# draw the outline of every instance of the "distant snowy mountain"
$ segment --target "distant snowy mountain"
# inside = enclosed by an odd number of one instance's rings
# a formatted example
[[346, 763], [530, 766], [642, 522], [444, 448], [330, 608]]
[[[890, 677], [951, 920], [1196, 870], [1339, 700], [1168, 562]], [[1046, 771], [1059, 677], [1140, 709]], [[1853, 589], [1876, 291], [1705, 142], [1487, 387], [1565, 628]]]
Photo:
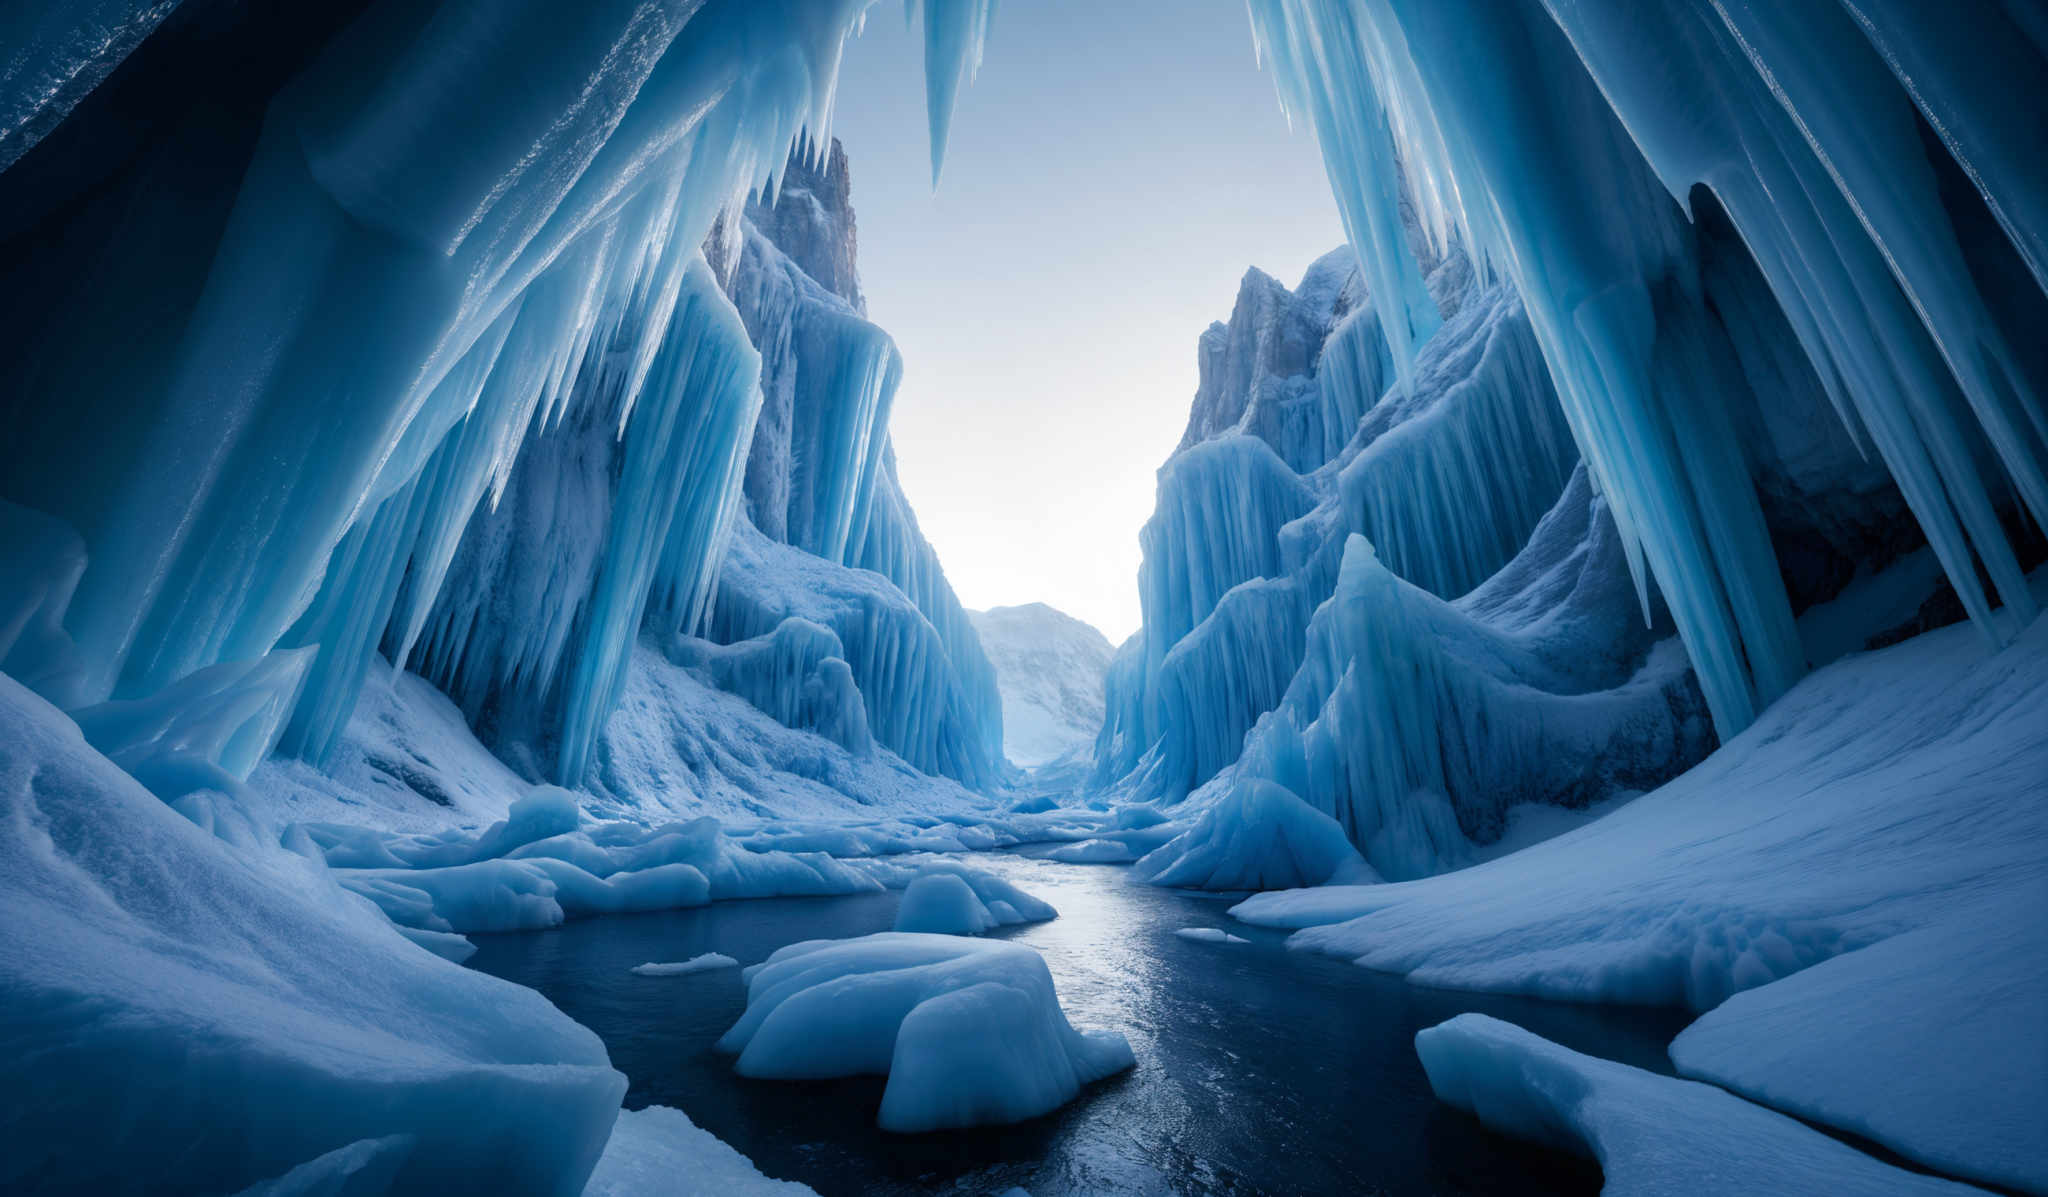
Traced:
[[971, 619], [995, 671], [1002, 703], [1005, 754], [1012, 763], [1029, 768], [1090, 750], [1104, 718], [1104, 680], [1114, 651], [1104, 636], [1092, 626], [1040, 602], [971, 613]]

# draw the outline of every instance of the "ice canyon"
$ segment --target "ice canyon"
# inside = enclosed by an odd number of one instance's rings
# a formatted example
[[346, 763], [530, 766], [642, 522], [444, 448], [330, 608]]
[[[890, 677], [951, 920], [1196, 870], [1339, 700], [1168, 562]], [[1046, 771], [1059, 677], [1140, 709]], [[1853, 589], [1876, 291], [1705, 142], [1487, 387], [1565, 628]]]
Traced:
[[1548, 1192], [2048, 1192], [2048, 173], [2048, 11], [2032, 0], [1248, 0], [1250, 53], [1322, 160], [1347, 237], [1290, 285], [1254, 267], [1192, 346], [1201, 381], [1139, 538], [1139, 631], [1119, 646], [1043, 603], [969, 611], [918, 521], [889, 430], [909, 362], [862, 294], [857, 177], [832, 125], [841, 64], [869, 22], [908, 20], [920, 42], [931, 184], [943, 188], [948, 143], [1002, 134], [953, 117], [1021, 3], [869, 0], [21, 0], [0, 14], [0, 943], [6, 1091], [0, 1187], [27, 1192]]

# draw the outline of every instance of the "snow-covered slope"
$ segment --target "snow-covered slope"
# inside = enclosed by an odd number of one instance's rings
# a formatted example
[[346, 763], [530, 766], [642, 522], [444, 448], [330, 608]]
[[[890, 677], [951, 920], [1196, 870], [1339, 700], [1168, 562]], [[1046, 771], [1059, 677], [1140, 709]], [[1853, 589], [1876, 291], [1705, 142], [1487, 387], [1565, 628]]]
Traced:
[[1259, 894], [1232, 912], [1257, 925], [1304, 928], [1290, 943], [1437, 985], [1589, 1001], [1684, 1005], [1706, 1013], [1672, 1045], [1678, 1068], [1796, 1114], [1852, 1131], [1941, 1171], [2035, 1191], [2048, 1190], [2048, 1148], [2038, 1112], [2048, 1106], [2048, 884], [2048, 754], [2048, 619], [2039, 618], [2005, 650], [1992, 652], [1971, 627], [1950, 627], [1819, 669], [1700, 766], [1586, 827], [1475, 868], [1406, 883]]
[[1092, 745], [1103, 723], [1103, 687], [1114, 650], [1096, 628], [1040, 602], [970, 613], [973, 624], [995, 670], [1003, 705], [1004, 751], [1007, 758], [1019, 767], [1032, 768], [1083, 752]]

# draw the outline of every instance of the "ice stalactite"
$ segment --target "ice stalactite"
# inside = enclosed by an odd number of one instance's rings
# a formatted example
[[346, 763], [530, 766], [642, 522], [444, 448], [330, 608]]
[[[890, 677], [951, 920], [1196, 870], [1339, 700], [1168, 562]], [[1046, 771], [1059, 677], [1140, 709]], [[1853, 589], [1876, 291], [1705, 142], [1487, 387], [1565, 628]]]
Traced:
[[[1711, 188], [1745, 241], [1845, 422], [1883, 455], [1973, 616], [1986, 628], [1990, 599], [1976, 579], [1980, 563], [2003, 601], [2032, 610], [1995, 511], [2006, 482], [2038, 520], [2043, 508], [2041, 410], [2034, 385], [1985, 311], [1915, 133], [1914, 98], [1940, 130], [1942, 113], [1972, 112], [1980, 132], [1943, 135], [2010, 232], [2034, 189], [2009, 155], [2039, 132], [1991, 113], [1960, 67], [1970, 59], [2012, 60], [2021, 78], [2038, 76], [2041, 55], [2014, 31], [1997, 4], [1970, 5], [1921, 49], [1902, 51], [1898, 31], [1928, 23], [1892, 4], [1781, 7], [1674, 0], [1563, 5], [1255, 0], [1252, 17], [1292, 108], [1309, 112], [1347, 207], [1376, 207], [1378, 218], [1351, 222], [1363, 258], [1384, 274], [1411, 254], [1396, 220], [1402, 195], [1385, 145], [1357, 129], [1388, 131], [1409, 189], [1439, 246], [1451, 233], [1521, 292], [1576, 437], [1628, 541], [1644, 593], [1653, 577], [1670, 604], [1724, 735], [1739, 729], [1804, 669], [1748, 476], [1712, 393], [1750, 385], [1726, 365], [1725, 338], [1742, 332], [1718, 327], [1682, 208], [1696, 183]], [[1980, 469], [1978, 444], [1987, 446], [1999, 468]], [[2037, 266], [2027, 236], [2014, 234], [2019, 252]], [[1330, 128], [1329, 111], [1346, 112], [1348, 127]]]
[[[584, 5], [566, 19], [553, 5], [454, 0], [426, 11], [386, 2], [355, 20], [263, 16], [249, 33], [301, 40], [264, 49], [277, 70], [237, 88], [177, 93], [184, 66], [155, 55], [140, 74], [112, 65], [147, 36], [168, 5], [104, 20], [105, 40], [34, 42], [50, 62], [9, 61], [9, 154], [39, 140], [8, 173], [11, 220], [61, 225], [61, 236], [16, 238], [9, 253], [24, 277], [51, 278], [41, 316], [8, 342], [24, 391], [6, 398], [21, 435], [9, 452], [8, 497], [76, 527], [90, 561], [68, 606], [79, 702], [144, 698], [209, 665], [259, 659], [277, 647], [319, 646], [283, 745], [316, 758], [334, 743], [377, 646], [457, 684], [473, 712], [506, 679], [539, 681], [560, 711], [507, 721], [549, 724], [548, 769], [572, 779], [613, 699], [641, 617], [678, 630], [703, 619], [749, 438], [724, 370], [746, 346], [717, 291], [684, 280], [719, 210], [779, 184], [794, 145], [824, 145], [841, 47], [869, 6], [861, 0]], [[624, 490], [601, 543], [563, 549], [575, 579], [522, 579], [557, 600], [524, 628], [506, 628], [454, 565], [475, 513], [495, 514], [525, 452], [573, 427], [601, 440], [591, 396], [610, 410]], [[857, 517], [877, 477], [895, 352], [877, 332], [866, 347], [844, 337], [850, 417], [806, 427], [827, 470], [822, 540], [842, 558], [858, 552]], [[142, 152], [68, 173], [68, 154], [126, 116], [90, 106], [61, 121], [78, 87], [109, 69], [129, 101], [162, 87], [168, 107], [135, 129]], [[980, 52], [988, 4], [938, 3], [925, 20], [933, 58], [953, 81], [934, 93], [947, 109]], [[155, 321], [184, 332], [132, 341], [107, 368], [110, 321], [91, 317], [107, 295], [162, 295]], [[208, 13], [177, 20], [177, 52], [210, 54]], [[114, 201], [64, 207], [91, 171], [112, 174]], [[78, 242], [106, 245], [86, 271], [64, 270], [58, 256]], [[685, 386], [706, 413], [671, 404]]]
[[709, 600], [705, 561], [717, 561], [740, 504], [740, 474], [759, 401], [758, 360], [733, 309], [693, 249], [680, 247], [687, 265], [668, 315], [651, 328], [659, 347], [641, 370], [640, 320], [620, 321], [621, 339], [593, 344], [591, 362], [558, 423], [537, 428], [515, 465], [503, 498], [474, 517], [416, 649], [415, 666], [458, 701], [473, 720], [489, 720], [498, 736], [525, 743], [564, 782], [581, 778], [595, 736], [616, 700], [628, 655], [655, 594], [675, 632]]

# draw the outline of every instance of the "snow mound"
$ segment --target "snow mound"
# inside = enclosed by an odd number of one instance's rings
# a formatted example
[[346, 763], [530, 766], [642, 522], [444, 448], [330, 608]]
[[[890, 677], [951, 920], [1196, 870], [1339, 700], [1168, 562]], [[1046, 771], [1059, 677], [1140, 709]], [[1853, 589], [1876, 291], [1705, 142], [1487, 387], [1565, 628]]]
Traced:
[[1228, 796], [1204, 813], [1194, 827], [1137, 862], [1135, 875], [1159, 886], [1228, 890], [1291, 889], [1335, 883], [1368, 883], [1380, 880], [1331, 816], [1311, 808], [1283, 786], [1260, 779], [1239, 781]]
[[1193, 941], [1222, 944], [1244, 944], [1250, 942], [1244, 938], [1229, 933], [1219, 928], [1205, 927], [1188, 927], [1179, 929], [1174, 933], [1179, 937]]
[[735, 958], [719, 953], [703, 953], [683, 962], [645, 963], [633, 967], [630, 971], [640, 976], [661, 977], [683, 975], [697, 972], [735, 967], [739, 964]]
[[585, 1197], [639, 1197], [646, 1193], [677, 1192], [686, 1178], [692, 1192], [721, 1194], [727, 1197], [801, 1197], [815, 1192], [803, 1184], [766, 1178], [740, 1153], [691, 1121], [682, 1110], [654, 1105], [641, 1110], [620, 1112], [614, 1131], [584, 1191]]
[[401, 1190], [575, 1191], [600, 1153], [626, 1087], [597, 1038], [531, 991], [450, 964], [408, 943], [376, 912], [335, 885], [302, 837], [291, 838], [316, 860], [252, 842], [230, 845], [195, 826], [90, 747], [70, 720], [8, 677], [0, 679], [0, 905], [7, 913], [8, 950], [0, 954], [0, 1041], [36, 1049], [7, 1051], [0, 1075], [10, 1092], [36, 1094], [11, 1108], [0, 1144], [0, 1190], [83, 1191], [129, 1186], [137, 1176], [173, 1177], [188, 1191], [232, 1192], [269, 1178], [378, 1174]]
[[2023, 1098], [2048, 1086], [2043, 1037], [2048, 989], [2037, 932], [2048, 882], [2048, 744], [2040, 734], [2040, 712], [2048, 706], [2048, 620], [2036, 620], [2004, 650], [1990, 653], [1976, 630], [1958, 625], [1814, 672], [1699, 767], [1588, 826], [1466, 871], [1408, 883], [1256, 895], [1231, 912], [1256, 925], [1304, 928], [1289, 945], [1328, 952], [1426, 984], [1577, 1000], [1682, 1005], [1710, 1013], [1672, 1049], [1677, 1064], [1781, 1107], [1868, 1135], [1907, 1157], [1969, 1177], [2035, 1185], [2048, 1173], [2048, 1145]]
[[795, 1080], [884, 1074], [888, 1076], [877, 1125], [899, 1133], [1017, 1122], [1050, 1112], [1076, 1097], [1083, 1086], [1133, 1066], [1134, 1058], [1124, 1037], [1114, 1032], [1077, 1032], [1066, 1020], [1042, 956], [1021, 944], [953, 936], [889, 932], [848, 940], [807, 941], [778, 950], [748, 978], [748, 1010], [720, 1041], [721, 1050], [738, 1053], [735, 1070], [747, 1077]]
[[1887, 1165], [1790, 1118], [1749, 1103], [1709, 1085], [1663, 1077], [1565, 1049], [1513, 1025], [1481, 1015], [1466, 1014], [1416, 1034], [1416, 1048], [1438, 1098], [1474, 1115], [1496, 1131], [1596, 1158], [1605, 1173], [1605, 1197], [1708, 1197], [1762, 1193], [1899, 1194], [1963, 1194], [1976, 1190]]

